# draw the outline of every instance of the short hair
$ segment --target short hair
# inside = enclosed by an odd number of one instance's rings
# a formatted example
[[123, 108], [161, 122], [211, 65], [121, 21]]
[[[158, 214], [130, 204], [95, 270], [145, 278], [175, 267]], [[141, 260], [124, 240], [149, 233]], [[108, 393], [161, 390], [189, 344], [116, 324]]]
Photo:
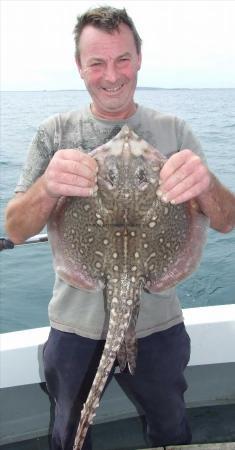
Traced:
[[81, 33], [85, 26], [90, 25], [111, 34], [115, 31], [119, 31], [120, 24], [126, 24], [133, 33], [134, 40], [137, 52], [139, 54], [141, 50], [141, 45], [142, 41], [137, 31], [133, 21], [124, 8], [120, 9], [108, 6], [102, 6], [95, 8], [91, 8], [81, 15], [77, 17], [77, 21], [76, 25], [74, 29], [75, 49], [75, 54], [76, 60], [80, 60], [80, 51], [79, 46]]

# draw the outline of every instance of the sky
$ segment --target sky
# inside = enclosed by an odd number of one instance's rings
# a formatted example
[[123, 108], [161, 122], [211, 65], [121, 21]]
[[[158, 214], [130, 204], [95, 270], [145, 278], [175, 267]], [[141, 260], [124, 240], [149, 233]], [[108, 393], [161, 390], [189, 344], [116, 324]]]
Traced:
[[124, 1], [108, 0], [99, 2], [72, 0], [0, 0], [1, 12], [1, 77], [0, 82], [1, 90], [47, 90], [84, 89], [83, 81], [79, 77], [74, 58], [74, 48], [73, 31], [76, 21], [76, 17], [90, 7], [108, 4], [119, 8], [124, 7], [132, 18], [143, 41], [143, 61], [138, 80], [138, 86], [170, 88], [235, 88], [235, 0], [128, 0]]

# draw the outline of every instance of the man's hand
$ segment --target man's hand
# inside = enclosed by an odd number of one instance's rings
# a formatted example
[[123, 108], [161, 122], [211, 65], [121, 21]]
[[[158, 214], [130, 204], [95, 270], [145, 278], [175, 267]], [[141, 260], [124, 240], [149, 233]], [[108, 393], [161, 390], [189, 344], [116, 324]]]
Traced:
[[210, 189], [210, 186], [212, 182], [212, 177], [208, 169], [199, 157], [194, 153], [191, 150], [185, 149], [171, 156], [164, 165], [160, 173], [160, 187], [157, 192], [158, 196], [165, 202], [170, 202], [173, 204], [178, 204], [187, 201], [196, 197]]
[[83, 197], [90, 196], [97, 190], [96, 184], [98, 167], [96, 161], [90, 156], [79, 150], [71, 149], [67, 149], [65, 150], [58, 150], [50, 162], [42, 178], [44, 183], [44, 187], [47, 193], [50, 197], [71, 196], [79, 196]]

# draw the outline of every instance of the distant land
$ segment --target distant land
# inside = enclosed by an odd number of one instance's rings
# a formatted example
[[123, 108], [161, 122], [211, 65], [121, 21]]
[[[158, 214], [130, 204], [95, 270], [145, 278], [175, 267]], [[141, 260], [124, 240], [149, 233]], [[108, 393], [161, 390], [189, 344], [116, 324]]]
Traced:
[[[185, 90], [234, 90], [235, 88], [235, 87], [193, 87], [189, 88], [185, 87], [164, 87], [144, 86], [137, 86], [136, 90], [138, 91], [147, 90], [180, 90], [178, 91]], [[61, 88], [63, 89], [39, 89], [19, 90], [10, 90], [0, 89], [0, 92], [72, 92], [83, 91], [87, 91], [84, 87], [84, 89], [79, 88], [79, 89], [74, 88], [72, 89], [65, 89]]]

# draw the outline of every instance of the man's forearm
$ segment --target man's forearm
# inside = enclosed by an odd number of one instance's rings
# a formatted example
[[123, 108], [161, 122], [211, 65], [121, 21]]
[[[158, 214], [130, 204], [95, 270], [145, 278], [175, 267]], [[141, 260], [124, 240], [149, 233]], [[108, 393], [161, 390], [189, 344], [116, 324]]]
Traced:
[[92, 195], [97, 189], [96, 183], [98, 167], [95, 159], [81, 151], [74, 149], [63, 149], [56, 152], [43, 175], [24, 193], [19, 193], [10, 201], [6, 210], [6, 230], [10, 239], [15, 243], [21, 243], [31, 236], [39, 233], [48, 221], [50, 215], [60, 196], [76, 196], [87, 197]]
[[24, 193], [19, 193], [10, 201], [6, 210], [6, 218], [5, 227], [9, 238], [16, 244], [22, 243], [28, 238], [40, 232], [47, 222], [48, 218], [58, 199], [48, 196], [44, 187], [43, 177], [41, 177]]
[[225, 233], [231, 231], [235, 226], [235, 195], [219, 182], [219, 180], [212, 174], [212, 180], [209, 190], [197, 197], [197, 201], [201, 210], [210, 220], [210, 226], [218, 231]]

